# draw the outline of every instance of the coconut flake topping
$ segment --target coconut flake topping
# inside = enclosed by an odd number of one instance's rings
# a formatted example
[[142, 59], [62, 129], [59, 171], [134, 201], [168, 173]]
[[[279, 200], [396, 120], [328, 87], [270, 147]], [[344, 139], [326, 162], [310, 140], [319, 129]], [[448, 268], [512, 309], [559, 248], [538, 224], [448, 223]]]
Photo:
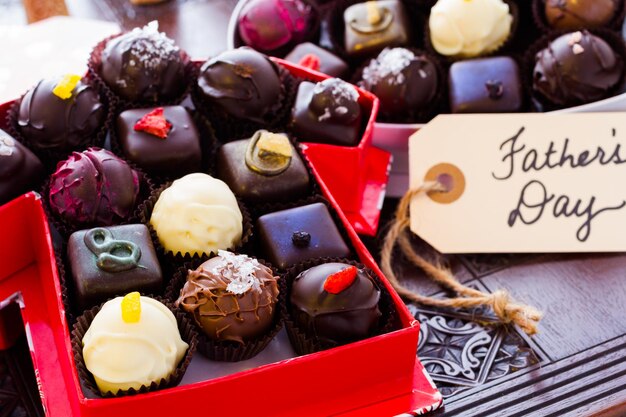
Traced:
[[245, 255], [237, 255], [229, 251], [219, 250], [217, 255], [221, 258], [221, 262], [216, 265], [210, 273], [223, 276], [225, 280], [229, 281], [226, 290], [234, 294], [239, 295], [246, 293], [251, 289], [259, 293], [262, 293], [261, 283], [256, 276], [255, 272], [260, 269], [260, 265], [258, 261]]

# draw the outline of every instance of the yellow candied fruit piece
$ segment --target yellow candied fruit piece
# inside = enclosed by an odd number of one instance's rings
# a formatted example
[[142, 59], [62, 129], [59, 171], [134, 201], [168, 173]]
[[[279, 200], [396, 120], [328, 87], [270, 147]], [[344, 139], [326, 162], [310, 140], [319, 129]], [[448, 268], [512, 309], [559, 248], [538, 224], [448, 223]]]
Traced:
[[131, 292], [124, 297], [121, 303], [122, 319], [125, 323], [139, 323], [141, 315], [140, 292]]
[[65, 74], [59, 83], [54, 87], [53, 92], [56, 96], [64, 100], [68, 99], [72, 96], [72, 92], [78, 83], [81, 79], [80, 75], [69, 74]]
[[366, 4], [367, 13], [368, 21], [372, 26], [378, 25], [381, 22], [382, 18], [380, 10], [376, 2], [377, 1], [367, 1]]
[[258, 140], [257, 145], [260, 157], [275, 156], [287, 157], [288, 158], [292, 157], [292, 147], [287, 136], [280, 134], [264, 132]]

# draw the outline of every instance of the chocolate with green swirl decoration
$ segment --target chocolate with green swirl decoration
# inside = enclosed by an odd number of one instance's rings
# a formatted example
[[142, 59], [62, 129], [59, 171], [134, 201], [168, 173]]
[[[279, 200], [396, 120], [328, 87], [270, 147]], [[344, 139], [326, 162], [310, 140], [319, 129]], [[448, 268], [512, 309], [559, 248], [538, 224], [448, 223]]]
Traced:
[[96, 265], [101, 269], [108, 272], [119, 272], [137, 268], [141, 257], [141, 250], [138, 245], [130, 241], [115, 239], [111, 232], [104, 228], [95, 228], [88, 231], [85, 235], [84, 242], [88, 249], [97, 256]]

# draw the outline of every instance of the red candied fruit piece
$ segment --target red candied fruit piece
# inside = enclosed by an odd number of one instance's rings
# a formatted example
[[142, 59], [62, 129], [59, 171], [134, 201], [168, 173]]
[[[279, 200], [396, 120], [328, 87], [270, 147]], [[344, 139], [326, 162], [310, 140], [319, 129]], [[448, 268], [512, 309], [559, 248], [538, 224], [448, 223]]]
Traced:
[[307, 54], [299, 61], [299, 65], [316, 71], [320, 71], [321, 62], [319, 57], [317, 55], [313, 54]]
[[162, 139], [166, 138], [173, 125], [164, 118], [164, 110], [161, 106], [150, 112], [145, 115], [135, 124], [134, 129], [136, 131], [142, 131]]
[[338, 294], [343, 291], [351, 285], [354, 281], [356, 279], [358, 270], [355, 266], [350, 266], [337, 272], [329, 275], [326, 279], [323, 286], [324, 290], [329, 293], [334, 294]]

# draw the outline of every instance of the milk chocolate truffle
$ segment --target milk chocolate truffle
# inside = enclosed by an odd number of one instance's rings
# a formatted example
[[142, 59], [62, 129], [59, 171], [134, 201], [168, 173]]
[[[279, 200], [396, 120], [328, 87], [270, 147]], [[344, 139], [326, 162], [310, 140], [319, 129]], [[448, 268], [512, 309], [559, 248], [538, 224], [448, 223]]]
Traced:
[[175, 305], [191, 314], [198, 325], [209, 338], [215, 341], [228, 341], [243, 344], [268, 332], [272, 325], [276, 311], [276, 304], [279, 291], [277, 283], [279, 277], [274, 275], [271, 269], [246, 255], [238, 255], [225, 251], [219, 251], [218, 256], [207, 261], [194, 271], [189, 271], [186, 282]]
[[455, 62], [449, 69], [449, 92], [451, 111], [455, 113], [482, 113], [515, 112], [522, 110], [523, 102], [523, 95], [518, 65], [511, 57], [496, 57], [492, 58], [484, 58]]
[[262, 130], [257, 132], [249, 139], [245, 139], [224, 144], [218, 151], [217, 165], [218, 177], [225, 181], [233, 191], [237, 195], [247, 202], [256, 203], [272, 203], [284, 201], [294, 201], [306, 195], [309, 188], [309, 174], [302, 160], [286, 135]]
[[318, 17], [314, 8], [304, 0], [252, 0], [246, 2], [240, 13], [238, 20], [238, 29], [241, 39], [249, 46], [259, 51], [268, 52], [284, 47], [292, 47], [311, 37], [315, 29]]
[[183, 106], [166, 106], [157, 108], [135, 109], [124, 111], [118, 116], [116, 126], [117, 140], [124, 156], [139, 167], [147, 172], [156, 176], [179, 177], [192, 172], [200, 171], [202, 154], [199, 133], [189, 112]]
[[259, 243], [260, 249], [270, 263], [281, 269], [285, 269], [296, 264], [310, 259], [324, 257], [346, 257], [350, 256], [350, 251], [333, 220], [326, 206], [322, 203], [315, 203], [271, 213], [262, 216], [258, 219], [256, 224], [259, 237]]
[[611, 95], [623, 78], [624, 64], [622, 59], [605, 40], [586, 31], [578, 31], [560, 36], [551, 42], [548, 47], [538, 52], [535, 57], [535, 64], [533, 72], [533, 90], [550, 104], [557, 106], [569, 106], [587, 103], [605, 98]]
[[40, 161], [31, 151], [8, 134], [0, 129], [0, 205], [4, 204], [23, 193], [38, 187], [44, 176], [44, 168]]
[[440, 54], [445, 56], [466, 58], [480, 56], [494, 51], [502, 46], [509, 37], [511, 33], [513, 22], [513, 17], [508, 4], [501, 0], [438, 0], [431, 10], [429, 21], [430, 40], [434, 49]]
[[149, 222], [155, 230], [161, 244], [165, 250], [184, 255], [207, 254], [223, 249], [231, 248], [239, 244], [241, 240], [243, 227], [243, 217], [234, 194], [223, 181], [201, 173], [193, 173], [185, 176], [173, 182], [171, 186], [162, 191], [155, 205]]
[[298, 45], [285, 57], [285, 60], [323, 73], [332, 77], [336, 77], [340, 78], [346, 75], [349, 69], [347, 63], [340, 58], [328, 51], [310, 42], [306, 42]]
[[410, 50], [403, 48], [394, 48], [384, 50], [364, 68], [359, 86], [371, 92], [379, 98], [381, 114], [389, 116], [414, 114], [422, 112], [434, 105], [433, 100], [437, 94], [440, 82], [436, 66], [430, 58], [423, 54], [416, 54]]
[[318, 83], [306, 82], [300, 83], [296, 99], [291, 116], [291, 128], [299, 140], [345, 146], [356, 146], [360, 140], [362, 116], [362, 110], [358, 101], [360, 95], [354, 86], [336, 78], [331, 78]]
[[262, 123], [280, 101], [282, 90], [277, 66], [264, 55], [248, 47], [242, 47], [237, 49], [226, 51], [209, 60], [201, 67], [198, 79], [199, 93], [209, 106], [215, 106], [223, 111], [228, 115], [237, 118]]
[[136, 28], [129, 32], [108, 41], [102, 53], [101, 60], [102, 62], [100, 72], [103, 79], [113, 92], [128, 101], [137, 101], [145, 103], [155, 103], [174, 99], [180, 96], [185, 90], [185, 68], [187, 61], [184, 55], [174, 41], [158, 30], [158, 23], [154, 21], [142, 28]]
[[352, 265], [341, 263], [325, 263], [305, 270], [296, 277], [292, 285], [290, 299], [291, 306], [290, 313], [296, 324], [308, 335], [322, 341], [341, 344], [366, 338], [374, 333], [378, 325], [381, 314], [379, 307], [380, 291], [367, 272]]
[[618, 5], [622, 0], [545, 0], [545, 14], [548, 24], [552, 27], [558, 29], [572, 30], [585, 28], [589, 29], [603, 27], [610, 23], [617, 13]]
[[347, 53], [354, 56], [359, 56], [376, 54], [386, 47], [406, 45], [409, 41], [409, 28], [408, 17], [400, 0], [380, 0], [354, 4], [344, 11], [345, 32], [344, 37], [344, 46]]
[[147, 227], [141, 224], [132, 224], [102, 228], [97, 228], [75, 232], [69, 237], [67, 253], [70, 265], [76, 302], [79, 309], [83, 310], [105, 301], [110, 298], [134, 291], [151, 294], [158, 293], [161, 289], [163, 281], [162, 272]]
[[17, 121], [17, 128], [35, 151], [42, 150], [69, 152], [86, 146], [93, 142], [98, 131], [103, 127], [106, 117], [106, 110], [98, 94], [93, 88], [82, 81], [80, 76], [67, 75], [62, 77], [40, 80], [35, 87], [28, 91], [19, 104], [19, 111]]
[[125, 162], [109, 151], [97, 148], [90, 148], [82, 153], [73, 152], [67, 160], [59, 163], [55, 172], [51, 177], [49, 188], [49, 202], [52, 212], [62, 218], [65, 222], [77, 227], [108, 226], [125, 221], [130, 217], [135, 207], [140, 189], [140, 175]]
[[153, 383], [159, 384], [162, 379], [168, 379], [183, 359], [189, 346], [181, 337], [175, 316], [165, 305], [149, 297], [140, 296], [137, 291], [122, 297], [118, 297], [105, 303], [93, 319], [82, 340], [83, 348], [82, 352], [86, 368], [91, 372], [99, 389], [102, 394], [112, 393], [117, 394], [120, 390], [125, 391], [132, 389], [138, 390], [143, 386], [149, 387]]

